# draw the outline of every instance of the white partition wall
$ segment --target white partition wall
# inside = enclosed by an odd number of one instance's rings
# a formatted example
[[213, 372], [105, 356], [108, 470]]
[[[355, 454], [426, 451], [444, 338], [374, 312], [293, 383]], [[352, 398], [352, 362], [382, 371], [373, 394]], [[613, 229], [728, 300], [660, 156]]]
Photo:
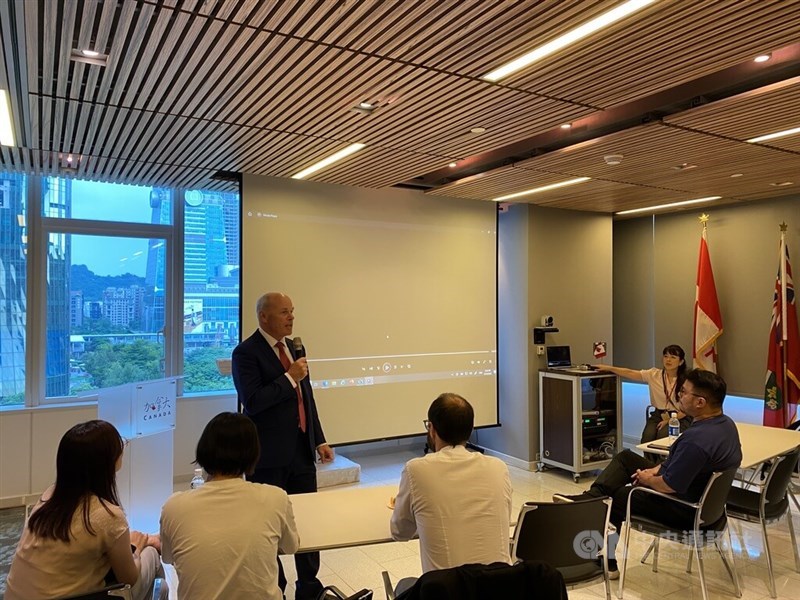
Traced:
[[176, 379], [166, 379], [137, 383], [100, 390], [98, 402], [98, 418], [111, 422], [130, 443], [117, 480], [120, 498], [132, 529], [148, 532], [157, 532], [161, 506], [173, 491], [173, 434], [176, 416]]

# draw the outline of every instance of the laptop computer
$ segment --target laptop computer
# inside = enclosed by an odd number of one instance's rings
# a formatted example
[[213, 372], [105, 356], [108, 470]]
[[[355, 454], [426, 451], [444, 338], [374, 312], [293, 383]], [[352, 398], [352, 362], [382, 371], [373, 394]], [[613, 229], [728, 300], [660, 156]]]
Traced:
[[546, 346], [546, 355], [547, 367], [551, 369], [567, 369], [572, 368], [570, 346]]

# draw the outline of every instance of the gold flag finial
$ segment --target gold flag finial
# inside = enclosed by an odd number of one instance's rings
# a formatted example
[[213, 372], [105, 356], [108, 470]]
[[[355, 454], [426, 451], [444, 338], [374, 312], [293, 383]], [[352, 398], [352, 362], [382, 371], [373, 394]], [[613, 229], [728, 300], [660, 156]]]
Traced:
[[783, 222], [779, 225], [781, 232], [786, 232], [788, 228], [788, 225], [784, 222]]
[[702, 223], [704, 230], [707, 226], [707, 223], [709, 219], [710, 218], [708, 214], [704, 213], [702, 213], [700, 217], [698, 217], [699, 221]]

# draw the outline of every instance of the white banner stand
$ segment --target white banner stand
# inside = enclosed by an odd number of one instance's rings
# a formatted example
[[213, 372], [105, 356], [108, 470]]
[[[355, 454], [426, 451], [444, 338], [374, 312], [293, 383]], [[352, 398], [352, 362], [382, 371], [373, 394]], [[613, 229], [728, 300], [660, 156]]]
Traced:
[[120, 499], [131, 529], [151, 533], [158, 533], [161, 507], [173, 491], [173, 433], [176, 421], [176, 378], [146, 381], [100, 390], [98, 402], [98, 418], [112, 423], [129, 443], [121, 470], [117, 474], [117, 482]]

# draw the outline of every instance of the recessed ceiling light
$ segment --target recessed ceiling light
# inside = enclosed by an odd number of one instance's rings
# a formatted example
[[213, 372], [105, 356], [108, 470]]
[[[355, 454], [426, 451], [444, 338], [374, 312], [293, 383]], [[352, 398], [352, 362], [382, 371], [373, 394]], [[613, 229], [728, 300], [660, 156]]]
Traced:
[[759, 55], [754, 58], [754, 62], [759, 63], [765, 62], [771, 59], [771, 54], [761, 54], [763, 55]]
[[755, 143], [788, 136], [793, 135], [800, 133], [800, 127], [794, 128], [769, 134], [761, 136], [756, 137], [746, 140], [749, 143]]
[[708, 202], [720, 199], [722, 196], [711, 196], [702, 198], [665, 204], [616, 212], [615, 215], [622, 215], [646, 212], [654, 212], [663, 209], [681, 206], [701, 203]]
[[474, 127], [470, 129], [470, 133], [476, 134], [480, 134], [486, 132], [486, 128], [482, 127]]
[[363, 109], [368, 110], [374, 109], [375, 105], [369, 102], [363, 101], [361, 102], [360, 102], [358, 106]]
[[291, 176], [294, 179], [303, 179], [309, 175], [330, 165], [364, 148], [367, 145], [360, 143], [354, 143], [333, 154], [330, 156]]
[[569, 123], [565, 123], [560, 126], [561, 129], [565, 129], [566, 130], [571, 129], [572, 125]]
[[734, 173], [730, 175], [731, 178], [735, 178], [742, 177], [743, 175], [743, 173]]
[[12, 124], [12, 120], [8, 92], [5, 90], [0, 89], [0, 145], [7, 146], [14, 146], [15, 144], [14, 130]]
[[622, 160], [623, 160], [624, 156], [620, 154], [613, 154], [611, 155], [607, 155], [603, 157], [606, 164], [611, 165], [616, 165], [621, 164]]
[[457, 162], [453, 161], [455, 162], [450, 162], [448, 166], [451, 168], [453, 168], [457, 166]]
[[519, 197], [538, 193], [555, 189], [580, 183], [589, 180], [589, 177], [582, 177], [568, 180], [531, 189], [495, 198], [492, 200], [499, 202]]
[[689, 170], [697, 167], [697, 165], [689, 163], [681, 163], [681, 164], [671, 167], [674, 170], [682, 171], [683, 170]]
[[774, 187], [783, 187], [790, 186], [794, 184], [794, 182], [790, 181], [786, 181], [782, 182], [778, 182], [768, 184]]
[[595, 32], [612, 24], [641, 9], [654, 2], [656, 0], [628, 0], [628, 1], [569, 31], [555, 39], [509, 62], [486, 74], [482, 78], [491, 82], [495, 82], [538, 61], [543, 58], [590, 35]]
[[73, 49], [70, 54], [70, 60], [87, 64], [105, 67], [108, 61], [108, 56], [92, 50], [81, 50]]

